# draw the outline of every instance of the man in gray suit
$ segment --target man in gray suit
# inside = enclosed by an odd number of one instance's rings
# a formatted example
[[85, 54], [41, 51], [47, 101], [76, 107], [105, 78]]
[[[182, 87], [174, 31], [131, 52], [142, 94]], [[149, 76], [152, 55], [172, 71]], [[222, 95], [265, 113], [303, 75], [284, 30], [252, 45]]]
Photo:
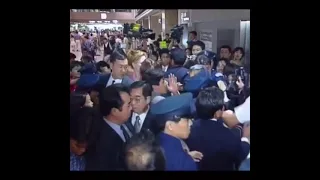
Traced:
[[104, 85], [102, 86], [107, 87], [113, 84], [119, 84], [119, 83], [123, 84], [128, 87], [134, 82], [127, 76], [126, 75], [128, 63], [127, 57], [125, 53], [122, 49], [115, 49], [110, 56], [110, 66], [112, 70], [113, 71], [109, 74], [104, 75], [100, 77], [100, 81], [99, 84]]

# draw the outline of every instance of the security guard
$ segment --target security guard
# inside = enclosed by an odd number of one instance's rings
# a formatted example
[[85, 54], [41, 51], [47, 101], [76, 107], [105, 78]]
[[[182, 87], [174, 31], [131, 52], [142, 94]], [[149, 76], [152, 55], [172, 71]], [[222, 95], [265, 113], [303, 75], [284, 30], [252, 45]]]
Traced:
[[182, 171], [197, 171], [197, 166], [194, 159], [188, 151], [188, 149], [185, 144], [181, 139], [185, 139], [189, 137], [191, 124], [190, 115], [191, 113], [190, 106], [192, 99], [192, 93], [185, 93], [177, 96], [171, 96], [151, 106], [151, 112], [155, 117], [156, 123], [162, 132], [158, 136], [158, 141], [160, 145], [164, 150], [164, 153], [166, 161], [166, 171], [173, 171], [177, 170]]

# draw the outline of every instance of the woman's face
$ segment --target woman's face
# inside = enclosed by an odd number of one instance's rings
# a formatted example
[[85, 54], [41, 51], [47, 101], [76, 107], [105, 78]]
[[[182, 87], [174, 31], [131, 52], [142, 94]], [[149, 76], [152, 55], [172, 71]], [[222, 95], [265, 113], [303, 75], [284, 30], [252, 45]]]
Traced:
[[235, 52], [234, 53], [234, 59], [236, 60], [240, 60], [241, 59], [243, 55], [241, 51], [239, 50]]

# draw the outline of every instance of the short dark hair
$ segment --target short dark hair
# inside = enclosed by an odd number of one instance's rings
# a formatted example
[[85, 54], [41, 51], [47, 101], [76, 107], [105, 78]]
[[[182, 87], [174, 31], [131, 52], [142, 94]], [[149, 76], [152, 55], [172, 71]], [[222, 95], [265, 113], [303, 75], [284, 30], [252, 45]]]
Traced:
[[133, 82], [130, 86], [130, 90], [140, 88], [142, 88], [142, 93], [145, 98], [149, 96], [151, 96], [152, 92], [152, 87], [147, 82], [143, 81], [135, 81], [137, 82]]
[[232, 50], [232, 48], [228, 45], [224, 45], [220, 47], [220, 51], [222, 49], [228, 49], [228, 50], [231, 54]]
[[222, 110], [224, 106], [224, 95], [223, 91], [216, 87], [209, 87], [211, 88], [207, 88], [201, 91], [196, 99], [196, 104], [195, 102], [197, 115], [200, 119], [208, 120], [213, 118], [215, 113], [219, 110]]
[[236, 51], [240, 51], [242, 55], [243, 58], [245, 54], [245, 53], [244, 49], [241, 47], [236, 47], [233, 51], [234, 54]]
[[194, 35], [197, 36], [197, 32], [195, 31], [190, 31], [189, 33]]
[[93, 109], [89, 107], [83, 107], [85, 103], [86, 99], [86, 95], [88, 95], [88, 93], [84, 92], [72, 92], [70, 96], [70, 137], [80, 143], [86, 143], [90, 144], [94, 141], [93, 134], [95, 128], [94, 113]]
[[79, 61], [72, 61], [70, 64], [70, 70], [71, 72], [73, 68], [77, 66], [83, 67], [84, 65], [85, 64]]
[[164, 171], [165, 169], [165, 157], [163, 151], [161, 147], [157, 142], [154, 135], [153, 134], [150, 130], [146, 129], [142, 129], [139, 133], [133, 135], [127, 143], [126, 145], [125, 152], [125, 158], [128, 171], [129, 170], [136, 171], [153, 171], [157, 170], [160, 171]]
[[81, 57], [82, 62], [86, 63], [91, 62], [94, 60], [92, 56], [90, 55], [85, 55]]
[[110, 68], [109, 64], [107, 62], [103, 61], [99, 61], [96, 65], [98, 71], [101, 72], [101, 69], [99, 69], [105, 67]]
[[198, 63], [196, 64], [207, 65], [211, 65], [212, 61], [212, 60], [207, 57], [206, 55], [202, 54], [201, 55], [197, 55], [196, 59], [194, 60]]
[[170, 53], [169, 49], [165, 48], [159, 50], [159, 55], [161, 56], [162, 54], [166, 54], [165, 53], [170, 55]]
[[125, 92], [129, 94], [129, 89], [125, 86], [122, 84], [114, 84], [112, 85], [107, 87], [101, 90], [100, 94], [99, 95], [99, 100], [100, 112], [102, 116], [106, 116], [110, 114], [113, 107], [114, 108], [121, 110], [123, 103], [122, 99], [120, 95], [121, 92]]
[[185, 51], [179, 48], [175, 48], [170, 51], [171, 57], [175, 65], [180, 65], [182, 66], [185, 62], [187, 57]]
[[113, 51], [110, 56], [110, 63], [113, 63], [117, 60], [123, 60], [127, 59], [127, 55], [125, 53], [122, 49], [117, 49]]
[[161, 70], [163, 69], [149, 69], [151, 70], [147, 70], [142, 76], [142, 80], [145, 81], [152, 86], [153, 85], [159, 85], [159, 84], [161, 80], [162, 78], [163, 80], [165, 73]]
[[205, 50], [205, 45], [202, 41], [198, 40], [194, 42], [193, 41], [192, 47], [196, 45], [201, 47], [202, 50]]

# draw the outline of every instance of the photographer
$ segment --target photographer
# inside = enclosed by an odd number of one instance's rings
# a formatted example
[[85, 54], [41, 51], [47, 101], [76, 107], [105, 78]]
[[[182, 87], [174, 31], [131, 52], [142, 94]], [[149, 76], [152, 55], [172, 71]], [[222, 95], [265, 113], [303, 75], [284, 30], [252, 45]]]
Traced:
[[180, 39], [173, 39], [170, 43], [168, 47], [169, 50], [176, 48], [185, 49], [185, 46], [181, 43]]

